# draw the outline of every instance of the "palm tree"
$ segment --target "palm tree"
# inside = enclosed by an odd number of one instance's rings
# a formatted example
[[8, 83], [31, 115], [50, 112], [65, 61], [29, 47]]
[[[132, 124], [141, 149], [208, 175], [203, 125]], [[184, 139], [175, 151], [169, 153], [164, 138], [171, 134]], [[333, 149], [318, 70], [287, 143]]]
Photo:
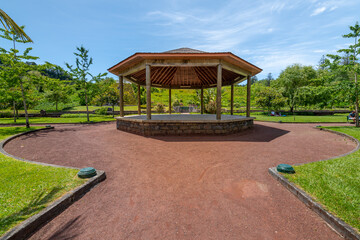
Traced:
[[33, 42], [31, 38], [24, 32], [24, 30], [15, 23], [1, 8], [0, 10], [0, 21], [6, 30], [13, 30], [16, 36], [18, 36], [21, 40], [29, 42]]

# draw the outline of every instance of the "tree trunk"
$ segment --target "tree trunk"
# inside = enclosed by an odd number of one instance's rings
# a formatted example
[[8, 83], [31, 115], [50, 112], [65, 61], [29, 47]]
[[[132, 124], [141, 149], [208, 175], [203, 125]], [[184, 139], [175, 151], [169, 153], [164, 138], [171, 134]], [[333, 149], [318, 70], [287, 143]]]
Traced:
[[90, 121], [89, 118], [88, 102], [87, 93], [86, 86], [85, 89], [85, 100], [86, 104], [87, 118], [88, 123]]
[[28, 113], [27, 111], [26, 98], [24, 91], [24, 89], [23, 84], [21, 79], [20, 81], [21, 90], [23, 101], [25, 114], [26, 122], [26, 128], [30, 128]]
[[13, 101], [13, 113], [14, 121], [16, 124], [16, 103], [17, 102]]

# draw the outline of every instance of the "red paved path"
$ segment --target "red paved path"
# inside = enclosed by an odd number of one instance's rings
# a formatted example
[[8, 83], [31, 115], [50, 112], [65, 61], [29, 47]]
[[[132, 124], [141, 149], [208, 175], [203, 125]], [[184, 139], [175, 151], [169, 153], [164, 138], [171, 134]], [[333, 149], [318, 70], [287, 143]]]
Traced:
[[334, 134], [313, 129], [314, 125], [294, 124], [257, 123], [253, 129], [238, 135], [215, 137], [167, 137], [147, 138], [115, 130], [115, 123], [78, 126], [58, 126], [55, 131], [33, 133], [10, 142], [5, 149], [10, 153], [27, 159], [63, 165], [81, 167], [92, 166], [106, 171], [107, 180], [99, 185], [74, 204], [35, 234], [31, 239], [341, 239], [322, 220], [268, 174], [268, 168], [281, 163], [303, 163], [327, 158], [348, 152], [355, 147], [354, 143]]

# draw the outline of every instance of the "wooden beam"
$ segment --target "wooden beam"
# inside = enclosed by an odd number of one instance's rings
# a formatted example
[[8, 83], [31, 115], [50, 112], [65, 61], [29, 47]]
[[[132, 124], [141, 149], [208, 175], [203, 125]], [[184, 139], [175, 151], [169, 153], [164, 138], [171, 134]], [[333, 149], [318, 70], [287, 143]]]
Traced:
[[223, 68], [238, 74], [245, 76], [247, 76], [251, 74], [250, 72], [240, 68], [234, 65], [224, 61], [221, 63], [223, 64]]
[[141, 94], [140, 90], [141, 92], [141, 87], [139, 83], [137, 86], [137, 91], [138, 89], [137, 93], [137, 97], [138, 109], [138, 115], [141, 115]]
[[120, 117], [124, 117], [124, 109], [123, 94], [123, 77], [121, 74], [119, 77], [119, 91], [120, 95], [119, 100], [120, 113]]
[[204, 108], [203, 93], [203, 88], [201, 88], [201, 114], [205, 113], [204, 112]]
[[222, 78], [222, 66], [220, 63], [217, 67], [217, 87], [216, 104], [216, 118], [217, 120], [221, 120], [221, 96]]
[[145, 63], [144, 61], [134, 66], [123, 71], [118, 74], [120, 74], [124, 76], [126, 76], [134, 73], [144, 69], [145, 67]]
[[172, 112], [172, 108], [171, 97], [171, 85], [169, 88], [169, 114], [173, 113]]
[[147, 120], [151, 120], [151, 80], [150, 69], [150, 65], [146, 65], [146, 104]]
[[231, 102], [231, 107], [230, 112], [232, 116], [233, 114], [234, 100], [234, 84], [231, 84], [231, 100], [230, 98]]
[[155, 67], [172, 67], [170, 66], [177, 67], [195, 67], [207, 66], [211, 66], [215, 67], [216, 66], [221, 62], [217, 59], [173, 59], [169, 60], [163, 59], [159, 59], [155, 60], [146, 60], [146, 64], [148, 64]]
[[247, 99], [246, 112], [246, 116], [249, 117], [250, 117], [250, 108], [251, 92], [251, 75], [248, 75], [247, 78]]

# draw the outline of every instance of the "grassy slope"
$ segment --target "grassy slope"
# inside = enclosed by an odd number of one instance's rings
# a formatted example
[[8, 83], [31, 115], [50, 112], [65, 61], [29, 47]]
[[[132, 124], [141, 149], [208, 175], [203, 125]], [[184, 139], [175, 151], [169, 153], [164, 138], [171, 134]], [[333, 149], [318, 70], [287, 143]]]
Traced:
[[[86, 181], [81, 179], [76, 176], [77, 170], [44, 166], [19, 161], [0, 154], [0, 236], [10, 229], [24, 220], [37, 213], [49, 204], [70, 190]], [[12, 135], [28, 130], [23, 127], [2, 127], [0, 130], [0, 141]]]
[[[322, 161], [310, 163], [294, 167], [297, 174], [283, 174], [286, 178], [293, 182], [311, 195], [331, 212], [342, 219], [346, 222], [359, 230], [360, 230], [360, 150], [350, 155], [343, 157], [326, 161]], [[345, 133], [354, 137], [360, 140], [360, 129], [356, 129], [355, 127], [328, 127], [329, 129]]]
[[295, 115], [295, 119], [294, 121], [294, 116], [290, 116], [280, 117], [263, 115], [262, 113], [251, 113], [251, 117], [256, 117], [256, 120], [261, 121], [272, 121], [276, 122], [280, 121], [285, 122], [315, 122], [313, 123], [320, 122], [347, 122], [346, 116], [349, 114], [337, 114], [325, 116], [307, 116]]

